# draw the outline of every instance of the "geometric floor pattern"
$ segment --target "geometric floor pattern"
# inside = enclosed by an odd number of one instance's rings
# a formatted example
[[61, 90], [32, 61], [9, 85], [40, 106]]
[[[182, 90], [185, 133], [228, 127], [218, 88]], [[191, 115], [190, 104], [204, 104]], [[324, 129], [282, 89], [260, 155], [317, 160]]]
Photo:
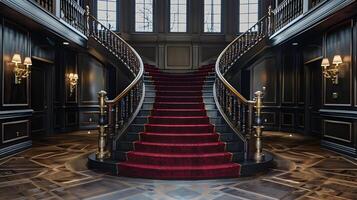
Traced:
[[120, 199], [133, 200], [204, 200], [208, 199], [227, 200], [245, 200], [250, 199], [273, 200], [278, 199], [287, 200], [291, 199], [312, 200], [321, 199], [334, 200], [357, 199], [357, 161], [320, 148], [318, 140], [304, 136], [278, 132], [264, 132], [264, 149], [272, 153], [277, 165], [268, 173], [254, 177], [218, 180], [190, 181], [165, 181], [127, 178], [111, 176], [87, 170], [86, 163], [87, 155], [96, 150], [97, 136], [86, 132], [76, 132], [37, 139], [34, 139], [32, 148], [11, 157], [0, 159], [0, 199], [8, 200], [19, 199], [44, 199], [53, 200], [58, 199], [73, 200], [77, 199], [104, 200]]

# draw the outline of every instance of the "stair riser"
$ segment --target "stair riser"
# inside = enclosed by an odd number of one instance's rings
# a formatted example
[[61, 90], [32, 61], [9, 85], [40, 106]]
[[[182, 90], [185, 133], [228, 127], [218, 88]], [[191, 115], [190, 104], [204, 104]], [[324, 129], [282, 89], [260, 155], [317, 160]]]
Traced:
[[156, 94], [156, 96], [183, 96], [187, 97], [192, 96], [202, 96], [202, 92], [201, 91], [193, 92], [174, 92], [164, 91], [166, 92], [161, 91], [157, 91]]
[[214, 128], [212, 125], [204, 126], [176, 126], [178, 127], [170, 126], [161, 126], [149, 125], [145, 125], [145, 131], [147, 132], [166, 133], [181, 133], [179, 132], [188, 133], [212, 133], [214, 132]]
[[[113, 151], [113, 156], [114, 160], [121, 161], [126, 161], [127, 159], [127, 152], [121, 151]], [[244, 153], [242, 152], [233, 152], [231, 153], [232, 157], [232, 162], [236, 162], [236, 163], [244, 161]]]
[[[118, 167], [119, 175], [129, 176], [130, 177], [149, 178], [154, 179], [187, 180], [209, 179], [214, 178], [214, 179], [221, 178], [226, 178], [239, 177], [240, 168], [239, 166], [222, 169], [215, 170], [211, 171], [203, 170], [189, 170], [185, 169], [181, 170], [169, 170], [147, 169], [137, 168], [130, 166], [128, 167], [119, 165]], [[145, 173], [141, 173], [144, 169]]]
[[205, 134], [205, 135], [201, 136], [199, 136], [203, 134], [198, 134], [194, 136], [190, 135], [189, 136], [185, 136], [185, 134], [182, 134], [182, 136], [171, 136], [167, 134], [167, 135], [161, 134], [163, 135], [151, 135], [153, 134], [148, 135], [144, 133], [143, 132], [140, 136], [141, 141], [150, 142], [169, 143], [173, 144], [180, 143], [198, 143], [213, 142], [217, 142], [218, 140], [219, 135], [215, 134], [210, 134], [209, 136]]
[[[236, 134], [232, 133], [221, 133], [217, 132], [217, 134], [219, 137], [218, 141], [225, 142], [235, 142], [239, 140], [239, 138]], [[136, 132], [131, 132], [126, 135], [126, 137], [127, 141], [131, 141], [132, 142], [140, 140], [140, 131]], [[200, 141], [202, 142], [201, 139]], [[174, 142], [177, 143], [179, 142]]]
[[[142, 149], [135, 149], [136, 150], [145, 151], [155, 153], [163, 153], [161, 152], [170, 153], [175, 153], [177, 149], [177, 151], [183, 151], [181, 152], [176, 152], [178, 153], [182, 153], [186, 152], [191, 151], [190, 153], [194, 153], [197, 149], [197, 153], [216, 153], [221, 152], [225, 149], [223, 144], [222, 147], [218, 146], [220, 147], [215, 146], [215, 148], [206, 148], [198, 147], [196, 150], [192, 148], [191, 149], [183, 148], [171, 147], [167, 147], [167, 149], [158, 149], [157, 146], [145, 145], [141, 145]], [[225, 146], [227, 152], [241, 152], [243, 148], [244, 143], [240, 141], [237, 141], [233, 142], [227, 142]], [[117, 149], [123, 151], [130, 151], [134, 150], [134, 147], [133, 148], [134, 143], [132, 142], [122, 142], [118, 143]], [[147, 148], [146, 150], [142, 148]], [[202, 151], [199, 150], [203, 149], [202, 150]]]
[[156, 97], [155, 100], [157, 102], [203, 102], [203, 101], [202, 97], [195, 97], [193, 98], [189, 97], [185, 98], [173, 97], [165, 97], [167, 98], [160, 97]]
[[154, 157], [139, 155], [131, 153], [128, 153], [128, 161], [131, 162], [144, 164], [149, 163], [153, 165], [166, 166], [194, 166], [213, 165], [219, 163], [223, 164], [224, 163], [229, 163], [231, 160], [231, 156], [230, 154], [226, 155], [213, 156], [209, 157], [203, 157], [205, 158], [199, 157], [190, 158], [184, 157], [166, 157], [162, 158], [158, 157]]
[[149, 123], [154, 124], [209, 124], [209, 118], [205, 118], [189, 119], [182, 119], [176, 118], [178, 119], [166, 118], [160, 118], [162, 119], [154, 118], [149, 118]]
[[201, 111], [187, 111], [183, 112], [173, 111], [162, 111], [154, 110], [151, 112], [152, 116], [177, 116], [181, 117], [188, 116], [206, 116], [206, 112], [205, 110]]
[[[208, 117], [212, 117], [214, 118], [219, 116], [217, 110], [207, 110], [206, 112]], [[152, 111], [150, 110], [142, 110], [140, 111], [138, 116], [148, 116], [150, 115]], [[199, 115], [191, 115], [194, 116], [206, 116], [206, 114], [200, 113], [197, 114]], [[172, 115], [157, 115], [160, 116], [176, 116], [178, 115], [174, 115], [177, 113], [172, 113]], [[190, 113], [184, 113], [180, 116], [190, 116]], [[160, 113], [163, 114], [165, 113]]]
[[[199, 105], [201, 104], [162, 104], [155, 106], [156, 109], [200, 109], [213, 110], [217, 110], [216, 106], [213, 104]], [[154, 107], [154, 104], [152, 103], [145, 103], [145, 101], [141, 109], [148, 110], [152, 110]]]
[[224, 144], [208, 146], [192, 146], [188, 147], [182, 146], [179, 147], [175, 146], [167, 146], [161, 145], [163, 146], [155, 145], [149, 145], [138, 143], [134, 143], [135, 149], [137, 151], [147, 152], [156, 153], [160, 153], [164, 152], [167, 154], [191, 154], [210, 153], [214, 153], [223, 152], [225, 147]]
[[166, 104], [160, 103], [162, 104], [154, 104], [154, 106], [153, 107], [157, 109], [204, 109], [205, 107], [203, 103], [201, 104]]

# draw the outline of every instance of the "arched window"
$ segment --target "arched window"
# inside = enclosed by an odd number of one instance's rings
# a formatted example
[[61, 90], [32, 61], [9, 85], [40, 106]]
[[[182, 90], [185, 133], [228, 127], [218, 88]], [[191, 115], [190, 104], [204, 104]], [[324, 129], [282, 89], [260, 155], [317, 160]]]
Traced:
[[204, 32], [221, 32], [221, 0], [204, 0]]
[[105, 25], [106, 27], [111, 29], [112, 30], [117, 30], [117, 0], [98, 0], [97, 3], [97, 17], [98, 21]]
[[239, 30], [240, 32], [244, 32], [246, 31], [255, 24], [257, 23], [258, 19], [258, 0], [240, 0], [239, 17]]
[[186, 32], [187, 30], [187, 0], [170, 0], [170, 32]]
[[135, 31], [140, 32], [153, 32], [153, 0], [136, 0], [135, 3]]

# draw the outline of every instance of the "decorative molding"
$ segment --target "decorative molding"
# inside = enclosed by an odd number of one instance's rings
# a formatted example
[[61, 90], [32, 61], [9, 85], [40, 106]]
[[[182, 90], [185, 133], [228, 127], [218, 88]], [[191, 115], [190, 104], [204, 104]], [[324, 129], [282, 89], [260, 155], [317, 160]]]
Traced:
[[[30, 137], [29, 136], [30, 129], [29, 120], [20, 120], [18, 121], [6, 122], [2, 123], [2, 144], [3, 144], [15, 141], [26, 138]], [[27, 126], [25, 135], [24, 135], [20, 137], [16, 137], [12, 139], [6, 140], [4, 140], [4, 136], [5, 128], [6, 125], [21, 124], [22, 123], [26, 123], [26, 127]]]
[[[340, 141], [350, 143], [352, 142], [352, 124], [351, 122], [347, 122], [332, 120], [323, 120], [323, 135], [324, 137]], [[334, 124], [341, 124], [348, 125], [349, 127], [349, 140], [347, 140], [333, 136], [329, 135], [326, 134], [326, 125], [327, 123]]]

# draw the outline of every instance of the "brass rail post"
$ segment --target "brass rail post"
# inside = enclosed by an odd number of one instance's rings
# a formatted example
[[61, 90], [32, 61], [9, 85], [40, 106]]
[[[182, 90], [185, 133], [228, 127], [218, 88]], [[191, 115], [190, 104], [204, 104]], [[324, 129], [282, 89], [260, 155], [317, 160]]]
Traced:
[[99, 109], [99, 124], [98, 128], [99, 132], [98, 139], [98, 148], [96, 154], [96, 158], [99, 160], [103, 160], [110, 157], [110, 152], [107, 151], [107, 137], [106, 128], [107, 130], [106, 118], [105, 116], [107, 112], [106, 111], [107, 105], [106, 107], [107, 93], [103, 90], [98, 93]]
[[[254, 128], [255, 130], [256, 144], [255, 142], [256, 147], [256, 151], [254, 157], [254, 159], [258, 162], [263, 161], [264, 159], [264, 155], [262, 151], [262, 134], [264, 126], [263, 125], [262, 120], [261, 111], [263, 107], [263, 98], [264, 94], [262, 91], [258, 91], [256, 92], [255, 93], [255, 105], [254, 107], [256, 111], [255, 112], [255, 124]], [[264, 87], [263, 90], [265, 89]]]

